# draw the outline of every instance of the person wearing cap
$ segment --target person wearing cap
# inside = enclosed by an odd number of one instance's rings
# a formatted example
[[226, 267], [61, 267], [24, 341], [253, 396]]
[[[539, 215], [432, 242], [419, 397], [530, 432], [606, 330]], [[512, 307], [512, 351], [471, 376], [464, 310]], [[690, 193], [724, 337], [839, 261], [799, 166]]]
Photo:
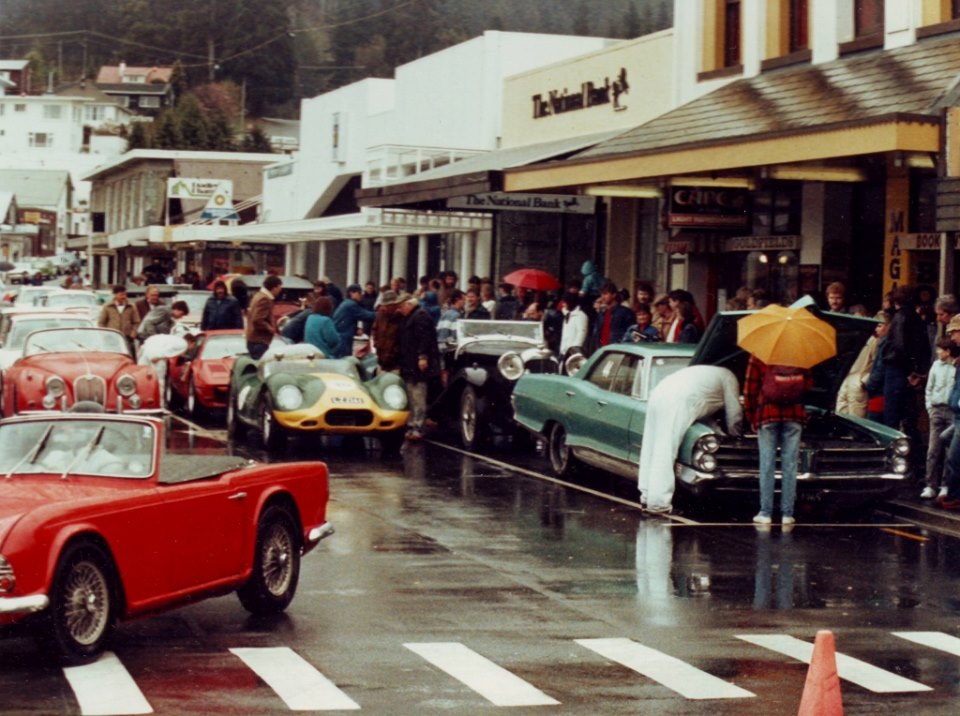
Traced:
[[406, 438], [410, 440], [419, 440], [423, 435], [423, 430], [427, 417], [427, 402], [430, 385], [440, 378], [440, 358], [436, 326], [426, 311], [419, 306], [419, 300], [415, 297], [411, 297], [400, 304], [400, 311], [405, 319], [400, 331], [400, 362], [401, 376], [405, 381], [408, 397], [410, 416], [408, 420]]
[[400, 305], [412, 296], [406, 292], [398, 293], [390, 288], [381, 292], [379, 303], [371, 329], [371, 341], [376, 353], [379, 372], [391, 372], [398, 373], [400, 369], [400, 331], [404, 321], [404, 316], [399, 310]]
[[[948, 406], [953, 413], [952, 436], [946, 453], [943, 477], [943, 483], [946, 488], [945, 493], [938, 494], [937, 501], [943, 508], [951, 510], [960, 510], [960, 428], [960, 381], [956, 371], [960, 371], [960, 367], [955, 368], [954, 383], [948, 399]], [[951, 318], [946, 327], [945, 332], [954, 346], [960, 346], [960, 313]]]
[[357, 331], [358, 323], [375, 320], [376, 316], [374, 311], [363, 308], [360, 303], [363, 293], [363, 288], [358, 284], [351, 284], [346, 291], [347, 297], [337, 306], [333, 316], [333, 321], [340, 338], [340, 342], [337, 357], [344, 357], [352, 355], [353, 339]]

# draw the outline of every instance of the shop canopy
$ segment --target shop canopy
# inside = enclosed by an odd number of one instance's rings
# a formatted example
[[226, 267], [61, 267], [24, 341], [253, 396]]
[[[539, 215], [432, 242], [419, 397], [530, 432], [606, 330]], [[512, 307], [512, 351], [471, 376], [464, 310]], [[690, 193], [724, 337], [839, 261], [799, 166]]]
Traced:
[[414, 235], [440, 234], [489, 230], [493, 227], [490, 215], [454, 211], [432, 212], [389, 209], [363, 208], [359, 213], [302, 220], [247, 224], [235, 227], [203, 225], [189, 225], [174, 227], [149, 227], [156, 236], [150, 238], [151, 243], [157, 241], [173, 244], [208, 241], [248, 243], [290, 243], [357, 239], [368, 238], [372, 239]]
[[786, 66], [733, 82], [635, 128], [564, 160], [505, 170], [503, 190], [519, 192], [582, 186], [640, 183], [685, 175], [713, 178], [728, 173], [760, 178], [774, 169], [798, 179], [842, 181], [844, 161], [871, 154], [899, 152], [906, 158], [932, 164], [930, 155], [941, 151], [941, 110], [959, 104], [960, 46], [954, 34], [940, 38], [925, 38], [905, 48], [866, 52], [823, 63]]

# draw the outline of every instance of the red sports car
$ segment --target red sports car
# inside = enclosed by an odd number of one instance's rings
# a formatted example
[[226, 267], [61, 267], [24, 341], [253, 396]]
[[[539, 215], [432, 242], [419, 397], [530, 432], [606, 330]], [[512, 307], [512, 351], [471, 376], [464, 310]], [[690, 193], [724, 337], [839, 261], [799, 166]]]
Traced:
[[56, 328], [34, 331], [25, 340], [21, 357], [3, 373], [2, 405], [5, 416], [38, 411], [66, 410], [78, 402], [93, 402], [110, 411], [157, 413], [162, 411], [159, 382], [156, 373], [150, 366], [137, 364], [133, 359], [127, 342], [119, 332], [111, 329], [88, 327]]
[[226, 409], [231, 372], [236, 356], [248, 353], [243, 329], [232, 329], [201, 332], [196, 335], [196, 344], [184, 354], [169, 359], [166, 404], [171, 409], [177, 404], [182, 404], [190, 415], [194, 416], [206, 409]]
[[292, 600], [298, 583], [301, 556], [334, 531], [326, 521], [328, 478], [325, 464], [317, 462], [258, 464], [234, 456], [169, 454], [164, 451], [164, 423], [153, 417], [78, 412], [61, 415], [25, 416], [0, 421], [0, 515], [0, 627], [7, 631], [33, 630], [46, 651], [65, 663], [85, 662], [102, 651], [116, 622], [236, 590], [245, 609], [258, 614], [282, 612]]

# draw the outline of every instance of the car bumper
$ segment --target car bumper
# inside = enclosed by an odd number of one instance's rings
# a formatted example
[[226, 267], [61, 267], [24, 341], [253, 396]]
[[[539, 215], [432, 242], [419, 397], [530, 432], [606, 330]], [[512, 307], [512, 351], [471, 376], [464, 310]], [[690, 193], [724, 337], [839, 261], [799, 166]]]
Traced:
[[409, 416], [409, 411], [370, 410], [368, 406], [357, 409], [349, 408], [333, 408], [325, 412], [297, 411], [284, 412], [274, 411], [274, 415], [278, 424], [288, 430], [308, 432], [324, 432], [332, 434], [364, 434], [391, 431], [404, 427]]
[[[859, 474], [843, 474], [821, 475], [810, 473], [798, 473], [797, 478], [797, 494], [810, 493], [821, 493], [859, 495], [865, 497], [882, 496], [894, 490], [907, 479], [906, 475], [888, 472], [870, 476]], [[709, 473], [696, 470], [688, 465], [678, 465], [676, 469], [678, 483], [695, 493], [759, 493], [759, 474], [755, 472], [730, 474]], [[782, 478], [778, 470], [775, 477], [777, 486]]]
[[44, 594], [37, 594], [20, 597], [0, 597], [0, 616], [7, 615], [20, 615], [33, 613], [41, 611], [45, 609], [49, 606], [49, 598]]

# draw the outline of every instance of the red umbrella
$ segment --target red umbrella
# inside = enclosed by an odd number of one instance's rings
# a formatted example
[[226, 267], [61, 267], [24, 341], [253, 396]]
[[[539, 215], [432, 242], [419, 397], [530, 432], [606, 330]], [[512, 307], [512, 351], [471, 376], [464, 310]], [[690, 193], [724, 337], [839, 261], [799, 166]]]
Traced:
[[503, 277], [503, 282], [508, 283], [515, 286], [532, 290], [551, 290], [559, 288], [561, 284], [559, 280], [547, 272], [538, 269], [528, 268], [522, 268], [514, 271]]

